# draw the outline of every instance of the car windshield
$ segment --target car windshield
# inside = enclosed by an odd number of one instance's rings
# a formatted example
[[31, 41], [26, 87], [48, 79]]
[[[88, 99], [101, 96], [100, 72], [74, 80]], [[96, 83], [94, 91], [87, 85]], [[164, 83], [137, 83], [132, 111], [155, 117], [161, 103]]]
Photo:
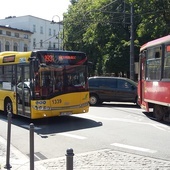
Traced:
[[137, 86], [137, 83], [130, 79], [128, 79], [130, 83], [134, 85], [135, 86]]

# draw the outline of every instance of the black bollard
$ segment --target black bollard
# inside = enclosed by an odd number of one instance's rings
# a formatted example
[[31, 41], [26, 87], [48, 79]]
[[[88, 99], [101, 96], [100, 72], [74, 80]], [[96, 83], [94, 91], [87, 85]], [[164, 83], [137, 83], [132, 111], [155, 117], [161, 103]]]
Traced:
[[30, 170], [34, 170], [34, 125], [32, 122], [30, 125]]
[[10, 165], [10, 149], [11, 135], [11, 119], [12, 115], [11, 112], [8, 112], [8, 122], [7, 137], [7, 150], [6, 161], [6, 165], [4, 167], [5, 169], [9, 170], [13, 167]]
[[73, 150], [74, 149], [70, 148], [68, 150], [67, 148], [66, 155], [66, 170], [73, 170], [73, 157], [74, 155]]

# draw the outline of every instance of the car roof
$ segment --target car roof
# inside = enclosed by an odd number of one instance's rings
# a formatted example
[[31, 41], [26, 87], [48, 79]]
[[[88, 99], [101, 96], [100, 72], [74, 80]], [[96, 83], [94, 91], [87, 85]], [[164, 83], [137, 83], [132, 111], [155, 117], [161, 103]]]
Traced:
[[116, 77], [102, 76], [96, 76], [92, 77], [89, 77], [89, 81], [91, 79], [120, 79], [125, 80], [135, 85], [136, 87], [137, 85], [138, 84], [134, 81], [125, 77]]
[[[30, 82], [29, 81], [25, 81], [24, 84], [26, 84], [29, 88], [30, 86]], [[22, 84], [22, 82], [18, 83], [21, 84]]]

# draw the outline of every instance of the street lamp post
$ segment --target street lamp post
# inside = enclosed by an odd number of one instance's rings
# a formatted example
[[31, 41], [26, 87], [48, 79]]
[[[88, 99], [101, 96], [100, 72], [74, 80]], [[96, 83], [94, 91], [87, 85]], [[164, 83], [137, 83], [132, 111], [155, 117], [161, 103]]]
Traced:
[[[51, 24], [58, 24], [58, 37], [57, 35], [58, 43], [58, 49], [60, 49], [60, 39], [61, 41], [60, 36], [60, 27], [61, 21], [59, 16], [58, 15], [54, 15], [52, 18]], [[54, 19], [56, 17], [58, 17], [59, 22], [55, 22]]]

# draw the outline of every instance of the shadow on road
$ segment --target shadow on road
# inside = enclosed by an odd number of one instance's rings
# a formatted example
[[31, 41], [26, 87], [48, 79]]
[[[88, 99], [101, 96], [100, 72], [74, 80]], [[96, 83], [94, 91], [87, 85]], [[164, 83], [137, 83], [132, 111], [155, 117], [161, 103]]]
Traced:
[[148, 112], [150, 113], [146, 112], [143, 112], [144, 115], [150, 119], [154, 121], [165, 125], [170, 126], [170, 122], [167, 122], [163, 120], [160, 121], [156, 120], [153, 114], [153, 112]]
[[[102, 124], [101, 122], [97, 122], [93, 120], [79, 117], [72, 115], [73, 116], [68, 116], [56, 117], [46, 118], [34, 120], [30, 120], [30, 119], [19, 116], [14, 116], [16, 117], [12, 118], [12, 124], [29, 130], [31, 122], [32, 123], [34, 124], [34, 132], [38, 134], [45, 135], [49, 135], [49, 134], [65, 132], [83, 129], [92, 128], [102, 126]], [[7, 116], [4, 114], [0, 114], [0, 119], [6, 121], [7, 121]]]
[[83, 129], [92, 128], [100, 126], [102, 126], [102, 123], [100, 122], [96, 122], [96, 121], [84, 118], [77, 117], [73, 116], [65, 116], [61, 117], [58, 117], [45, 119], [39, 120], [34, 121], [34, 123], [37, 127], [38, 126], [42, 128], [40, 129], [35, 130], [37, 134], [47, 134], [58, 133], [72, 131]]

